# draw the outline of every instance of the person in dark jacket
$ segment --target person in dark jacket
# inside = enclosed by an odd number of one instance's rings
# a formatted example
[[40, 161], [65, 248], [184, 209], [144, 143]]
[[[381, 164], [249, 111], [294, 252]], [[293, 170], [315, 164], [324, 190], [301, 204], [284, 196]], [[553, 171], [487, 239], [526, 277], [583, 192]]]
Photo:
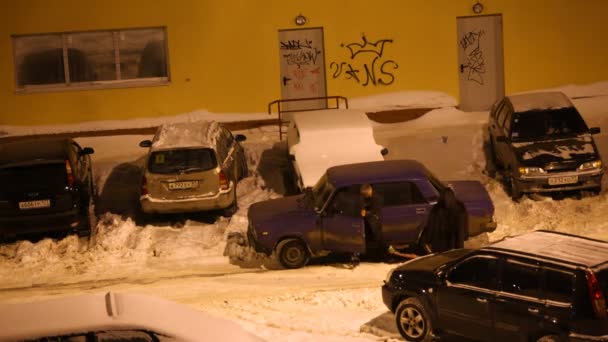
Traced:
[[[456, 197], [452, 189], [448, 187], [442, 190], [437, 203], [431, 210], [427, 221], [420, 237], [419, 243], [423, 254], [436, 253], [458, 248], [463, 248], [466, 237], [467, 221], [467, 216], [466, 209], [462, 203]], [[388, 249], [389, 254], [408, 259], [416, 258], [420, 254], [412, 253], [405, 253], [398, 250], [391, 246]]]
[[447, 186], [441, 192], [437, 203], [431, 210], [426, 224], [420, 238], [420, 243], [426, 253], [436, 253], [458, 248], [463, 248], [466, 235], [467, 216], [465, 207], [456, 197], [453, 190]]
[[[367, 247], [374, 246], [383, 250], [386, 250], [383, 242], [382, 231], [382, 221], [381, 217], [382, 199], [380, 196], [373, 191], [373, 187], [369, 184], [364, 184], [360, 186], [359, 206], [361, 217], [363, 217], [365, 226], [365, 238]], [[353, 264], [358, 264], [359, 260], [359, 256], [356, 252], [352, 257]]]
[[369, 184], [363, 184], [361, 187], [361, 192], [362, 210], [361, 215], [364, 219], [366, 228], [366, 240], [378, 243], [382, 243], [382, 222], [381, 217], [382, 199], [373, 190], [372, 186]]

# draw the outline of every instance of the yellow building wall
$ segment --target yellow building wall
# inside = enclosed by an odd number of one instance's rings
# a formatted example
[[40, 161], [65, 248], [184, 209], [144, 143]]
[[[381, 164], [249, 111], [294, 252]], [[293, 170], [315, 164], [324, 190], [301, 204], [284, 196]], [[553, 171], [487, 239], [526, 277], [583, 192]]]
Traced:
[[[327, 94], [352, 97], [404, 90], [437, 90], [458, 97], [456, 17], [472, 15], [473, 0], [213, 0], [7, 0], [0, 3], [0, 125], [31, 125], [163, 116], [204, 109], [216, 112], [265, 112], [267, 103], [280, 97], [278, 29], [295, 28], [294, 17], [301, 13], [309, 19], [305, 27], [324, 27]], [[165, 86], [43, 93], [16, 94], [11, 35], [18, 34], [144, 27], [167, 26], [171, 83]], [[485, 8], [483, 14], [503, 13], [505, 84], [507, 93], [570, 84], [608, 80], [608, 25], [604, 16], [608, 11], [608, 0], [481, 0]], [[394, 60], [399, 68], [391, 71], [395, 81], [389, 85], [363, 85], [341, 75], [337, 78], [332, 64], [349, 60], [348, 50], [341, 45], [360, 41], [363, 34], [371, 41], [393, 39], [384, 49], [383, 60]]]

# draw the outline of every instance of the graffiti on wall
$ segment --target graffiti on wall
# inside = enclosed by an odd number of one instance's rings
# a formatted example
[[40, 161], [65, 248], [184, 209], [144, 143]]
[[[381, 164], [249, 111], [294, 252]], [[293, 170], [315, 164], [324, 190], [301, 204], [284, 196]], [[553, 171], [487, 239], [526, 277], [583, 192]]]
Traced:
[[341, 47], [348, 49], [349, 53], [349, 60], [341, 62], [331, 62], [330, 67], [334, 79], [342, 77], [348, 80], [352, 80], [365, 87], [371, 84], [374, 86], [383, 85], [385, 86], [394, 83], [395, 79], [394, 70], [398, 68], [398, 64], [393, 59], [386, 59], [384, 55], [385, 49], [388, 45], [393, 43], [393, 39], [380, 39], [373, 42], [368, 40], [363, 33], [360, 43], [356, 42], [348, 44], [341, 44]]
[[485, 31], [481, 30], [471, 31], [467, 33], [458, 41], [466, 56], [466, 61], [460, 65], [460, 72], [463, 73], [468, 70], [467, 80], [483, 85], [484, 83], [483, 76], [486, 71], [484, 58], [480, 43], [481, 37], [485, 35]]
[[313, 46], [313, 41], [307, 39], [302, 41], [298, 40], [280, 41], [280, 49], [287, 52], [282, 53], [283, 58], [287, 61], [288, 65], [295, 65], [299, 67], [306, 65], [316, 65], [317, 57], [322, 53], [319, 49]]

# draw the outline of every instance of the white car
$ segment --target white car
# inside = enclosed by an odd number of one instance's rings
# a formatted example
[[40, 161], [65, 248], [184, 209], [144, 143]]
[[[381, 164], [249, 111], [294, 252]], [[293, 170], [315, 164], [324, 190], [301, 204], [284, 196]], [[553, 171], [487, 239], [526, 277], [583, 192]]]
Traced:
[[11, 304], [0, 304], [0, 341], [38, 340], [49, 341], [200, 341], [262, 341], [259, 338], [249, 333], [236, 323], [225, 319], [214, 317], [200, 311], [166, 300], [145, 295], [109, 292], [105, 293], [74, 296], [35, 302]]
[[287, 132], [287, 140], [289, 156], [296, 174], [296, 184], [299, 190], [314, 186], [327, 169], [333, 166], [365, 162], [384, 160], [383, 155], [387, 154], [388, 150], [382, 146], [377, 144], [374, 138], [372, 125], [365, 112], [360, 110], [344, 109], [328, 109], [293, 113]]

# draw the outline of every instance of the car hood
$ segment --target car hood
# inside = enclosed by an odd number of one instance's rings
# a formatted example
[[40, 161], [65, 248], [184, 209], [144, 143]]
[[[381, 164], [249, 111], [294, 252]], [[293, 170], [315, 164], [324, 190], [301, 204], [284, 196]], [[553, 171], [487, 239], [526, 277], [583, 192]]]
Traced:
[[305, 224], [309, 224], [311, 219], [316, 217], [314, 210], [306, 206], [304, 202], [304, 195], [296, 195], [254, 203], [250, 206], [248, 214], [250, 222], [256, 227], [263, 223], [265, 229], [269, 229], [269, 225], [277, 227], [284, 230], [288, 228], [291, 229], [301, 223]]
[[589, 134], [570, 138], [545, 140], [533, 142], [514, 142], [513, 146], [516, 154], [521, 163], [527, 166], [535, 166], [542, 167], [551, 163], [579, 163], [592, 160], [597, 159], [598, 155], [591, 135], [587, 135]]
[[469, 214], [476, 216], [492, 216], [494, 212], [494, 206], [489, 194], [483, 185], [478, 181], [448, 181], [447, 183], [450, 188], [452, 188], [457, 199], [463, 203]]

